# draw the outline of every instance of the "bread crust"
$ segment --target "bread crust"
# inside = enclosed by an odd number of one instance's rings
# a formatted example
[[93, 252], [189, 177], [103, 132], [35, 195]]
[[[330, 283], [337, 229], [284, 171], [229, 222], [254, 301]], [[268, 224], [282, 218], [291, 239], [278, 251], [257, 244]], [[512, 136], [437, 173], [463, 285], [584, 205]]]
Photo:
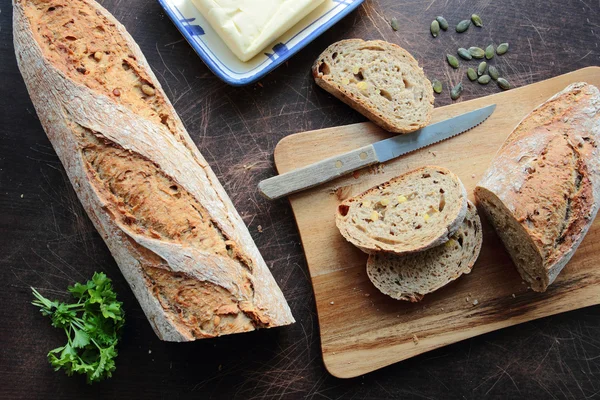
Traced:
[[[167, 341], [186, 341], [290, 324], [294, 321], [287, 303], [234, 206], [211, 169], [192, 141], [139, 48], [125, 29], [108, 11], [92, 0], [13, 0], [14, 43], [18, 64], [41, 123], [58, 155], [75, 190], [89, 217], [105, 241], [158, 337]], [[89, 27], [89, 36], [96, 28], [100, 33], [113, 32], [110, 39], [128, 54], [122, 68], [133, 68], [146, 86], [143, 93], [150, 93], [162, 113], [157, 121], [143, 115], [146, 111], [126, 103], [124, 88], [110, 96], [91, 86], [96, 85], [80, 67], [81, 81], [73, 78], [70, 71], [75, 67], [55, 61], [69, 50], [63, 46], [62, 53], [54, 53], [44, 40], [42, 26], [32, 27], [32, 15], [46, 10], [53, 11], [61, 7], [94, 20], [98, 25]], [[165, 204], [145, 207], [144, 198], [135, 200], [132, 192], [118, 192], [130, 170], [144, 174], [144, 184], [170, 185], [176, 193], [169, 195], [161, 193]], [[205, 222], [206, 235], [212, 235], [214, 241], [207, 245], [202, 244], [202, 235], [194, 235], [194, 241], [185, 239], [181, 226], [167, 224], [169, 220], [186, 219], [186, 215], [169, 215], [169, 205], [183, 207], [188, 203], [197, 208], [196, 220]], [[87, 35], [82, 42], [89, 47], [94, 43]], [[155, 192], [139, 192], [149, 199]], [[110, 156], [118, 161], [104, 162]]]
[[523, 278], [537, 291], [544, 292], [568, 262], [585, 236], [597, 213], [600, 193], [600, 154], [598, 147], [600, 140], [600, 93], [596, 87], [582, 82], [572, 84], [535, 109], [520, 122], [497, 153], [490, 167], [475, 189], [475, 197], [498, 232]]
[[[316, 84], [362, 114], [377, 125], [389, 132], [403, 134], [413, 132], [425, 126], [430, 122], [433, 109], [434, 97], [431, 84], [412, 55], [398, 45], [380, 40], [365, 41], [361, 39], [347, 39], [332, 44], [321, 54], [313, 64], [312, 71]], [[427, 108], [425, 118], [418, 123], [407, 126], [396, 123], [378, 108], [371, 105], [365, 96], [355, 94], [347, 85], [340, 84], [335, 78], [322, 72], [322, 65], [333, 61], [331, 56], [342, 49], [351, 49], [357, 47], [370, 47], [368, 46], [380, 47], [386, 51], [400, 54], [411, 67], [413, 73], [419, 77], [421, 88], [425, 97], [422, 102]]]

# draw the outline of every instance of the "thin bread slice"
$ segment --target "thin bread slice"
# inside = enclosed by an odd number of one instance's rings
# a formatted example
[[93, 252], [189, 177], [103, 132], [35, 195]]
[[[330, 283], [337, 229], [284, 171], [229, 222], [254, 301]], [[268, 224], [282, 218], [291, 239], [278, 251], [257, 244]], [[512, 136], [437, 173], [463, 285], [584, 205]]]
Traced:
[[331, 45], [318, 57], [313, 66], [313, 75], [318, 85], [368, 118], [387, 131], [395, 133], [410, 133], [427, 125], [431, 118], [434, 100], [432, 85], [412, 55], [397, 45], [379, 40], [366, 41], [359, 39], [341, 40]]
[[368, 256], [367, 273], [372, 283], [383, 293], [395, 299], [413, 302], [418, 302], [427, 294], [435, 291], [455, 280], [462, 275], [470, 273], [479, 255], [482, 244], [482, 232], [480, 219], [473, 203], [468, 202], [466, 216], [461, 226], [445, 244], [436, 247], [425, 251], [402, 256], [386, 253], [380, 253]]
[[463, 222], [467, 208], [467, 193], [460, 179], [449, 170], [436, 166], [426, 166], [409, 172], [342, 202], [338, 207], [336, 215], [336, 224], [342, 235], [350, 242], [368, 254], [380, 251], [401, 254], [420, 251], [445, 243]]

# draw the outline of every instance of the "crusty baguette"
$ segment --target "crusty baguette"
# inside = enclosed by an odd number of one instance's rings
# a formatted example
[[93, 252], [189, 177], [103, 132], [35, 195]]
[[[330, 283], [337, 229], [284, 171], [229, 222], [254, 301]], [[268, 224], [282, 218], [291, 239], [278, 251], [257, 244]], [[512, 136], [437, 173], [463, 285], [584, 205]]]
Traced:
[[14, 0], [14, 40], [18, 64], [41, 122], [60, 159], [81, 202], [115, 258], [157, 335], [166, 341], [185, 341], [290, 324], [294, 321], [286, 301], [263, 260], [242, 220], [214, 174], [193, 143], [140, 50], [126, 30], [103, 8], [92, 0]]
[[600, 92], [596, 87], [583, 83], [574, 83], [538, 107], [521, 121], [497, 153], [492, 164], [476, 188], [475, 197], [492, 223], [521, 275], [535, 291], [545, 291], [570, 259], [581, 242], [597, 214], [600, 194]]
[[468, 201], [466, 217], [460, 227], [445, 244], [420, 252], [401, 256], [389, 253], [378, 253], [369, 256], [367, 264], [367, 273], [372, 283], [383, 293], [395, 299], [416, 302], [420, 301], [427, 294], [436, 291], [464, 274], [470, 273], [479, 255], [482, 244], [482, 232], [480, 219], [476, 207]]
[[426, 126], [430, 121], [433, 109], [434, 98], [432, 86], [412, 55], [397, 45], [380, 40], [364, 41], [360, 39], [350, 39], [337, 42], [329, 46], [314, 63], [312, 70], [315, 81], [318, 85], [386, 130], [395, 133], [409, 133]]
[[426, 166], [406, 173], [387, 182], [346, 200], [339, 205], [336, 214], [336, 224], [342, 235], [350, 242], [368, 254], [381, 251], [402, 254], [425, 250], [443, 243], [459, 228], [463, 221], [467, 210], [467, 193], [460, 179], [449, 170], [436, 166]]

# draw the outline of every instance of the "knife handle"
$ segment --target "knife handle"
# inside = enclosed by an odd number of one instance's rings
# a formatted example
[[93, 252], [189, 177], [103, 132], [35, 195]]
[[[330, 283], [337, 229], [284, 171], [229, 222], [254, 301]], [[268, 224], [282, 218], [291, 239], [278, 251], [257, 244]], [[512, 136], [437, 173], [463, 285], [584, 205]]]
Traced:
[[368, 145], [344, 154], [338, 155], [280, 175], [269, 178], [260, 182], [258, 186], [259, 192], [267, 198], [273, 200], [313, 187], [364, 167], [375, 164], [379, 162], [374, 149], [372, 145]]

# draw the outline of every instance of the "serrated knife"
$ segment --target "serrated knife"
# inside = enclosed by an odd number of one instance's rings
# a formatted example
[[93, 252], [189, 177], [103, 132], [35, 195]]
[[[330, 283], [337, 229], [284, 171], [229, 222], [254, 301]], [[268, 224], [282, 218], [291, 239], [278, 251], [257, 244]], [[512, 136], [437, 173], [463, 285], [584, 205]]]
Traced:
[[309, 165], [262, 181], [258, 185], [259, 192], [267, 198], [273, 200], [322, 184], [359, 169], [378, 163], [382, 163], [400, 156], [458, 135], [475, 127], [483, 122], [494, 112], [497, 105], [494, 104], [430, 125], [410, 134], [396, 136]]

